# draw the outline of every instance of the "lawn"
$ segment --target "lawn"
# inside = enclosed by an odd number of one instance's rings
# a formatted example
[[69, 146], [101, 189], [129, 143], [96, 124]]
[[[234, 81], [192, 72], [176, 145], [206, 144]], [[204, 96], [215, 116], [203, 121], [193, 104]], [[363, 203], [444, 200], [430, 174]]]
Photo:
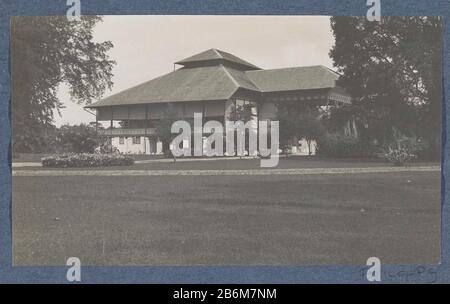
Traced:
[[[231, 159], [221, 158], [191, 159], [180, 159], [175, 162], [168, 160], [162, 162], [155, 159], [149, 160], [144, 160], [137, 158], [135, 164], [131, 166], [89, 168], [89, 170], [181, 170], [233, 170], [260, 169], [261, 161], [258, 159]], [[391, 167], [393, 164], [377, 159], [336, 159], [316, 157], [294, 156], [287, 158], [281, 157], [277, 166], [271, 169], [331, 168], [349, 168], [372, 167]], [[415, 162], [410, 166], [440, 166], [439, 162]], [[29, 170], [35, 167], [14, 167], [14, 170]], [[48, 168], [36, 167], [38, 170], [61, 170], [61, 168]], [[67, 168], [63, 170], [80, 170], [80, 168]]]
[[13, 153], [12, 156], [12, 162], [22, 163], [33, 162], [41, 162], [41, 158], [51, 155], [53, 154], [48, 154], [40, 153], [42, 154], [36, 153]]
[[[12, 161], [14, 162], [21, 163], [27, 163], [29, 162], [34, 163], [41, 162], [42, 157], [46, 157], [55, 154], [41, 153], [13, 153]], [[143, 160], [153, 160], [165, 158], [164, 157], [163, 155], [130, 155], [132, 158], [138, 161]]]
[[13, 177], [13, 257], [15, 265], [64, 265], [67, 258], [73, 256], [79, 257], [83, 265], [288, 265], [365, 264], [368, 257], [377, 256], [383, 263], [422, 264], [440, 262], [440, 172], [404, 172], [357, 174], [253, 176], [145, 176], [98, 177], [92, 176], [40, 177]]

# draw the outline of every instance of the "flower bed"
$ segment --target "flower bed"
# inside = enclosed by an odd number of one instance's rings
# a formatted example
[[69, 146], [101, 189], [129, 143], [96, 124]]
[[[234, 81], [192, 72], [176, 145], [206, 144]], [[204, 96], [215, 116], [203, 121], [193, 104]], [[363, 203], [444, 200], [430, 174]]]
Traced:
[[405, 165], [409, 162], [417, 158], [417, 156], [413, 153], [408, 150], [410, 149], [402, 148], [398, 148], [394, 149], [390, 148], [385, 152], [383, 156], [385, 159], [389, 161], [396, 166], [403, 166]]
[[63, 168], [78, 167], [91, 167], [114, 166], [127, 166], [131, 165], [135, 162], [131, 157], [119, 154], [65, 154], [49, 156], [41, 159], [43, 167]]

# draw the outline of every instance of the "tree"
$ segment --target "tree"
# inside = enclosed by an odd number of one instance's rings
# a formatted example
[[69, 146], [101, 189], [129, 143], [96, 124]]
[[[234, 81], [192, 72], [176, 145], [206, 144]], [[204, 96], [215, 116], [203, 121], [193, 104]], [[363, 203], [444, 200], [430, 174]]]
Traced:
[[[251, 121], [253, 116], [252, 113], [252, 107], [253, 107], [250, 103], [246, 103], [242, 105], [234, 105], [232, 106], [227, 118], [230, 121], [236, 122], [239, 121], [243, 122], [245, 124], [250, 121]], [[249, 150], [250, 134], [248, 129], [246, 127], [245, 132], [245, 149], [250, 152]], [[237, 153], [237, 146], [238, 136], [235, 132], [234, 137], [235, 144], [234, 146], [235, 150], [234, 153]], [[224, 141], [226, 140], [224, 137]], [[223, 144], [226, 145], [226, 143]], [[242, 158], [241, 155], [240, 158]]]
[[82, 104], [88, 104], [95, 100], [100, 99], [106, 90], [112, 87], [112, 69], [115, 63], [106, 53], [113, 47], [112, 42], [94, 42], [93, 31], [96, 24], [101, 21], [101, 17], [95, 16], [82, 16], [79, 21], [69, 21], [66, 17], [58, 16], [50, 17], [13, 17], [11, 23], [12, 75], [12, 139], [14, 151], [31, 152], [37, 152], [46, 146], [44, 135], [46, 129], [53, 127], [53, 113], [60, 110], [63, 106], [57, 95], [58, 87], [63, 83], [68, 85], [70, 95], [73, 101]]
[[233, 121], [241, 121], [245, 123], [246, 123], [252, 119], [252, 105], [248, 104], [243, 104], [245, 105], [240, 105], [232, 106], [232, 107], [228, 116], [228, 120]]
[[172, 134], [171, 130], [173, 123], [179, 120], [178, 113], [171, 103], [167, 107], [164, 111], [161, 118], [155, 122], [156, 133], [161, 141], [163, 145], [163, 150], [167, 156], [173, 156], [170, 150], [170, 145], [173, 140], [178, 134]]
[[309, 154], [311, 155], [311, 145], [312, 141], [320, 139], [324, 134], [325, 130], [318, 116], [318, 111], [316, 108], [298, 105], [298, 104], [281, 103], [277, 105], [278, 110], [277, 115], [280, 126], [280, 140], [283, 146], [287, 147], [293, 138], [304, 139], [307, 141]]
[[99, 140], [97, 136], [95, 125], [89, 124], [69, 125], [67, 124], [60, 127], [57, 132], [57, 142], [63, 150], [67, 152], [82, 153], [93, 153], [95, 149], [99, 144]]
[[325, 130], [321, 122], [317, 117], [307, 113], [300, 115], [297, 120], [297, 134], [298, 138], [302, 138], [305, 139], [308, 145], [308, 151], [310, 156], [312, 153], [311, 147], [312, 141], [316, 141], [320, 139], [325, 134]]
[[357, 117], [366, 126], [363, 135], [368, 141], [375, 140], [381, 144], [392, 141], [396, 132], [400, 132], [406, 135], [420, 135], [428, 141], [435, 152], [440, 151], [442, 87], [442, 19], [438, 17], [383, 17], [381, 22], [370, 22], [364, 17], [331, 17], [331, 25], [336, 41], [330, 54], [335, 66], [342, 75], [337, 84], [347, 89], [354, 99], [351, 110], [347, 111], [353, 118]]

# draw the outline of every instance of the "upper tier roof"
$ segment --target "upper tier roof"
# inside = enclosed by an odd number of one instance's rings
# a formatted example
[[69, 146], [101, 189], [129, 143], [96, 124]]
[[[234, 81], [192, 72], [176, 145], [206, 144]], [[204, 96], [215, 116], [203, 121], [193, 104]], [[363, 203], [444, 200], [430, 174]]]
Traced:
[[240, 66], [244, 70], [259, 70], [260, 68], [248, 62], [229, 53], [219, 50], [213, 48], [182, 60], [174, 63], [185, 66], [189, 66], [194, 64], [198, 66], [198, 65], [203, 63], [208, 64], [216, 62], [227, 63], [231, 63]]

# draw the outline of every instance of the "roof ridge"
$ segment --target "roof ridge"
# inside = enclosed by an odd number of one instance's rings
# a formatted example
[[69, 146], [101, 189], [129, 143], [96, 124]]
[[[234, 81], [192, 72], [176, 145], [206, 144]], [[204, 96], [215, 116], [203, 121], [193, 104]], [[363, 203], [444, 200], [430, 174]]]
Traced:
[[[230, 69], [234, 71], [239, 73], [243, 73], [249, 82], [256, 88], [260, 91], [261, 91], [261, 88], [251, 79], [246, 74], [247, 71], [243, 71], [235, 69], [231, 67], [229, 67], [223, 66], [226, 71], [227, 69], [228, 74], [234, 79], [233, 75], [230, 74], [232, 73], [229, 73], [228, 69]], [[241, 87], [240, 85], [239, 87]]]
[[220, 58], [224, 59], [224, 57], [220, 54], [219, 50], [218, 50], [214, 48], [210, 49], [213, 50]]
[[182, 60], [175, 62], [175, 64], [185, 65], [189, 63], [195, 62], [199, 62], [217, 60], [221, 60], [239, 65], [245, 67], [249, 69], [260, 69], [260, 68], [249, 62], [231, 53], [226, 52], [215, 48], [211, 48], [207, 50], [197, 54], [191, 56]]
[[343, 75], [339, 73], [326, 66], [322, 65], [320, 65], [322, 68], [327, 69], [327, 70], [332, 72], [340, 76], [341, 76]]
[[226, 74], [232, 81], [237, 88], [240, 88], [241, 86], [239, 84], [225, 67], [225, 66], [221, 64], [222, 65], [218, 65], [225, 71]]
[[256, 72], [269, 71], [283, 70], [290, 69], [308, 68], [316, 67], [320, 67], [328, 69], [333, 72], [335, 72], [323, 65], [310, 65], [308, 66], [295, 66], [280, 68], [267, 69], [257, 70], [253, 70], [243, 71], [246, 73]]

